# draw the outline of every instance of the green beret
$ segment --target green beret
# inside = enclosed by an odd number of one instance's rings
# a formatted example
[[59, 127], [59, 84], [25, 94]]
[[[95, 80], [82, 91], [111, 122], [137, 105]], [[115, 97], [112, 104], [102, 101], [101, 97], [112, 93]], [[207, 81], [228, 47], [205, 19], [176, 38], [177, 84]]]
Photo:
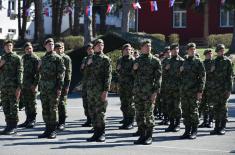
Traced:
[[98, 39], [94, 42], [94, 46], [95, 46], [100, 43], [104, 44], [104, 41], [102, 39]]
[[48, 44], [46, 43], [54, 42], [53, 38], [49, 38], [44, 41], [44, 45]]
[[32, 46], [31, 42], [26, 42], [24, 45], [24, 49], [27, 47]]
[[126, 45], [125, 43], [122, 47], [122, 51], [126, 49], [128, 47], [132, 48], [132, 47], [128, 42]]
[[166, 52], [170, 50], [170, 46], [166, 46], [164, 49], [164, 52]]
[[147, 40], [143, 40], [141, 43], [141, 47], [142, 47], [146, 44], [151, 44], [151, 40], [149, 39], [145, 39]]
[[212, 50], [210, 49], [206, 49], [203, 54], [206, 55], [209, 53], [212, 53]]
[[225, 45], [223, 44], [218, 44], [216, 47], [216, 48], [215, 52], [219, 52], [221, 49], [225, 49]]
[[195, 48], [196, 48], [196, 44], [194, 43], [188, 43], [187, 46], [186, 50], [187, 48], [187, 50], [194, 47]]
[[172, 43], [170, 46], [170, 50], [172, 50], [176, 48], [179, 48], [179, 44], [177, 43]]
[[4, 46], [10, 43], [13, 44], [14, 44], [13, 40], [5, 40], [3, 44]]

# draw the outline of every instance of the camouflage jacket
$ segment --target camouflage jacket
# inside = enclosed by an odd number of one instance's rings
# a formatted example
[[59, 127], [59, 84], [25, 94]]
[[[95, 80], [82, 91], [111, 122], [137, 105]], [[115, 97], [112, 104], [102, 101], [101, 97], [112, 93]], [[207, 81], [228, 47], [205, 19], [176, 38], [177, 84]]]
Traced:
[[214, 61], [215, 66], [214, 75], [214, 89], [216, 90], [227, 91], [231, 91], [232, 89], [233, 72], [232, 63], [230, 59], [225, 56], [221, 56], [220, 58], [218, 55]]
[[[154, 56], [150, 53], [151, 54], [141, 54], [141, 56], [135, 60], [135, 63], [133, 69], [135, 75], [134, 86], [134, 94], [138, 95], [149, 96], [156, 92], [157, 93], [161, 92], [160, 91], [161, 75], [162, 74], [161, 63], [159, 59]], [[135, 65], [139, 67], [135, 68]]]
[[206, 78], [206, 74], [205, 69], [203, 64], [200, 60], [200, 59], [195, 56], [191, 57], [187, 56], [183, 64], [182, 69], [182, 82], [181, 87], [183, 92], [191, 92], [195, 93], [199, 92], [202, 93], [204, 89]]
[[39, 65], [40, 59], [33, 53], [31, 54], [24, 54], [22, 57], [23, 64], [24, 68], [23, 77], [23, 88], [30, 88], [33, 84], [33, 86], [37, 86], [39, 81]]
[[119, 78], [118, 81], [119, 82], [120, 86], [124, 86], [133, 87], [134, 81], [134, 77], [132, 71], [134, 63], [134, 57], [132, 56], [122, 56], [124, 57], [120, 57], [117, 62], [117, 66], [116, 68], [118, 75]]
[[82, 90], [85, 91], [86, 90], [86, 86], [87, 74], [87, 60], [88, 62], [89, 58], [92, 58], [93, 54], [92, 55], [88, 55], [88, 56], [83, 58], [82, 63], [80, 69], [82, 73], [82, 78], [81, 82], [82, 86]]
[[5, 61], [5, 63], [1, 68], [1, 87], [4, 88], [12, 87], [17, 88], [22, 88], [23, 72], [23, 65], [20, 56], [19, 56], [14, 52], [10, 52], [12, 53], [6, 53], [0, 58]]
[[111, 61], [109, 57], [102, 53], [97, 53], [87, 60], [86, 71], [86, 85], [87, 89], [101, 91], [108, 91], [110, 88], [111, 81], [112, 75], [112, 70]]
[[214, 79], [214, 71], [215, 69], [214, 60], [210, 59], [207, 59], [203, 61], [204, 66], [206, 71], [206, 78], [205, 91], [208, 91], [213, 89], [214, 83], [216, 81], [212, 80]]
[[39, 83], [40, 91], [45, 91], [50, 90], [48, 91], [54, 90], [54, 91], [62, 89], [64, 80], [64, 76], [65, 68], [63, 60], [60, 56], [53, 51], [54, 52], [47, 52], [41, 59], [40, 74], [40, 81]]
[[69, 56], [63, 53], [64, 54], [60, 54], [60, 55], [63, 59], [65, 67], [64, 83], [63, 87], [64, 89], [69, 88], [71, 80], [72, 72], [72, 62]]
[[169, 76], [168, 70], [166, 70], [166, 66], [169, 65], [170, 58], [165, 58], [163, 59], [161, 65], [162, 63], [162, 77], [161, 90], [162, 90], [165, 89], [163, 90], [167, 89], [168, 86]]

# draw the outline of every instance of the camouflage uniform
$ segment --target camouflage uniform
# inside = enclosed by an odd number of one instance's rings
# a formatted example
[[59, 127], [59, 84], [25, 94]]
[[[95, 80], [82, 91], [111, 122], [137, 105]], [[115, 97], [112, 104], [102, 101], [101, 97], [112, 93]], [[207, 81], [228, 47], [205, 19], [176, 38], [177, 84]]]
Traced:
[[27, 126], [31, 127], [35, 122], [37, 112], [36, 111], [36, 93], [38, 92], [33, 92], [31, 88], [33, 86], [36, 88], [38, 84], [39, 80], [39, 69], [38, 71], [39, 63], [40, 59], [33, 53], [31, 54], [26, 54], [22, 57], [24, 69], [23, 76], [23, 87], [21, 97], [21, 102], [25, 105], [26, 121], [22, 124], [18, 126], [21, 127], [27, 127]]
[[105, 114], [108, 102], [106, 101], [102, 101], [101, 99], [101, 95], [104, 91], [108, 91], [110, 87], [111, 81], [111, 77], [112, 69], [111, 62], [110, 58], [101, 52], [97, 53], [95, 53], [88, 61], [88, 62], [86, 66], [86, 78], [87, 76], [86, 83], [88, 103], [88, 110], [91, 117], [92, 123], [94, 130], [94, 135], [90, 138], [86, 140], [89, 141], [99, 141], [101, 136], [103, 137], [104, 136], [105, 128]]
[[195, 56], [187, 56], [183, 64], [182, 70], [182, 80], [183, 78], [181, 85], [181, 97], [182, 111], [182, 115], [184, 119], [183, 122], [185, 126], [185, 132], [182, 138], [185, 138], [191, 135], [194, 135], [193, 139], [195, 138], [197, 131], [197, 127], [199, 123], [199, 117], [198, 108], [199, 104], [197, 96], [197, 93], [202, 93], [204, 88], [205, 80], [205, 69], [202, 62]]
[[[213, 79], [214, 79], [213, 96], [213, 110], [215, 122], [215, 129], [211, 132], [212, 136], [213, 134], [217, 134], [221, 135], [225, 134], [225, 130], [227, 118], [227, 101], [229, 97], [228, 93], [230, 93], [232, 89], [233, 71], [231, 60], [225, 56], [217, 56], [215, 60], [214, 61], [215, 67]], [[217, 47], [216, 52], [223, 48], [224, 50], [224, 45], [219, 44]]]
[[41, 59], [40, 74], [40, 80], [39, 84], [40, 92], [40, 96], [42, 104], [42, 111], [43, 119], [46, 125], [46, 129], [44, 133], [41, 135], [39, 135], [39, 138], [43, 138], [54, 132], [55, 132], [58, 122], [58, 108], [59, 100], [57, 92], [58, 90], [62, 90], [63, 87], [64, 75], [65, 68], [63, 60], [60, 56], [53, 51], [50, 51], [45, 54]]
[[134, 83], [134, 77], [132, 73], [132, 70], [134, 62], [134, 57], [130, 55], [126, 55], [118, 59], [117, 64], [117, 66], [121, 66], [119, 67], [121, 68], [117, 67], [117, 71], [119, 78], [118, 83], [119, 81], [119, 91], [121, 103], [121, 108], [120, 108], [123, 114], [124, 122], [123, 121], [123, 126], [120, 127], [120, 129], [125, 129], [132, 128], [133, 126], [134, 119], [135, 113], [135, 109], [133, 100], [133, 96], [132, 91]]
[[165, 98], [166, 96], [165, 103], [166, 103], [169, 117], [170, 123], [169, 127], [164, 131], [173, 131], [175, 132], [180, 130], [181, 109], [180, 98], [180, 86], [182, 79], [181, 80], [180, 67], [183, 65], [184, 59], [178, 55], [176, 56], [172, 56], [166, 67], [168, 67], [166, 70], [168, 78], [166, 86], [167, 89], [165, 93]]
[[18, 120], [18, 102], [16, 96], [16, 90], [22, 88], [23, 71], [23, 67], [21, 59], [15, 52], [11, 52], [9, 53], [5, 53], [2, 57], [1, 59], [5, 61], [5, 64], [2, 66], [1, 71], [1, 76], [2, 80], [1, 87], [1, 97], [3, 109], [5, 116], [5, 120], [7, 125], [5, 129], [2, 133], [3, 134], [11, 134], [8, 132], [11, 132], [16, 129]]
[[138, 67], [138, 68], [133, 67], [133, 70], [135, 74], [134, 87], [133, 91], [134, 95], [134, 100], [136, 111], [136, 119], [139, 132], [140, 130], [140, 135], [139, 139], [134, 143], [136, 144], [141, 144], [145, 143], [147, 139], [152, 138], [152, 130], [154, 126], [154, 114], [153, 116], [154, 105], [151, 100], [151, 98], [152, 94], [161, 92], [160, 91], [161, 67], [161, 64], [159, 59], [155, 57], [150, 53], [148, 54], [141, 54], [141, 56], [135, 60], [135, 65], [139, 66]]

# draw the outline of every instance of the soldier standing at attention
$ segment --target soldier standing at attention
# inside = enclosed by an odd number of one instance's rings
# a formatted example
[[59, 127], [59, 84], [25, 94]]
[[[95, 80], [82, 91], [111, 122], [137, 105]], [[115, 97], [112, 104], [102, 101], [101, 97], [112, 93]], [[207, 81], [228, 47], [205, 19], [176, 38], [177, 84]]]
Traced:
[[72, 67], [72, 62], [69, 56], [64, 53], [64, 44], [63, 42], [59, 42], [55, 44], [55, 49], [56, 53], [62, 57], [64, 64], [65, 68], [64, 83], [62, 89], [61, 95], [60, 96], [58, 109], [59, 115], [59, 120], [57, 128], [59, 131], [63, 131], [65, 128], [65, 122], [67, 115], [66, 104], [67, 106], [67, 96], [69, 91], [70, 81], [71, 83]]
[[179, 45], [175, 43], [170, 46], [171, 54], [171, 56], [170, 61], [168, 61], [164, 69], [166, 70], [168, 77], [166, 96], [166, 102], [168, 109], [167, 107], [170, 123], [170, 124], [166, 130], [164, 131], [169, 132], [178, 132], [180, 129], [181, 110], [180, 97], [180, 87], [182, 79], [181, 76], [180, 71], [180, 67], [183, 65], [184, 59], [179, 56]]
[[155, 57], [151, 54], [151, 42], [150, 40], [146, 40], [142, 42], [141, 47], [141, 53], [140, 57], [136, 59], [133, 67], [133, 71], [135, 75], [133, 94], [134, 92], [134, 100], [136, 111], [136, 119], [138, 128], [140, 135], [140, 137], [133, 143], [135, 144], [139, 144], [150, 145], [152, 142], [152, 135], [154, 124], [154, 116], [153, 114], [154, 106], [156, 99], [157, 95], [160, 91], [161, 71], [161, 63], [159, 59]]
[[209, 133], [212, 135], [224, 135], [225, 133], [226, 124], [227, 120], [227, 112], [228, 114], [227, 105], [227, 101], [231, 93], [232, 88], [233, 72], [232, 63], [230, 59], [225, 56], [224, 57], [225, 50], [225, 46], [222, 44], [218, 44], [216, 48], [217, 57], [215, 59], [214, 65], [215, 63], [214, 76], [213, 76], [215, 83], [214, 81], [214, 85], [213, 92], [214, 92], [213, 99], [213, 109], [215, 122], [215, 126], [214, 130]]
[[203, 63], [204, 63], [205, 68], [206, 72], [206, 82], [205, 87], [202, 98], [202, 102], [199, 107], [201, 112], [203, 115], [203, 121], [199, 126], [199, 128], [208, 127], [208, 128], [212, 128], [213, 126], [213, 101], [214, 95], [213, 97], [214, 88], [213, 90], [214, 84], [214, 72], [215, 68], [214, 61], [212, 58], [213, 57], [212, 50], [210, 49], [206, 49], [204, 52], [205, 59]]
[[33, 47], [31, 43], [29, 42], [27, 42], [24, 46], [25, 53], [22, 58], [23, 62], [24, 69], [23, 76], [23, 87], [21, 97], [21, 101], [25, 106], [26, 119], [24, 123], [21, 124], [17, 127], [20, 127], [33, 128], [35, 124], [37, 112], [36, 111], [36, 105], [37, 107], [36, 100], [37, 88], [39, 80], [39, 65], [40, 59], [35, 55], [33, 51]]
[[1, 59], [0, 66], [0, 72], [2, 81], [1, 86], [1, 100], [5, 117], [6, 125], [5, 129], [0, 133], [0, 134], [5, 135], [10, 135], [15, 134], [17, 129], [18, 115], [18, 107], [20, 95], [22, 87], [23, 71], [23, 65], [20, 56], [19, 56], [14, 52], [13, 51], [13, 41], [9, 40], [5, 40], [7, 41], [4, 41], [4, 48], [5, 52], [2, 57]]
[[89, 59], [90, 58], [94, 55], [93, 44], [89, 43], [87, 46], [86, 50], [87, 54], [87, 57], [84, 57], [82, 61], [82, 63], [80, 69], [83, 74], [82, 80], [81, 84], [82, 82], [82, 98], [84, 111], [85, 115], [87, 118], [86, 122], [83, 125], [82, 123], [82, 127], [91, 127], [92, 123], [91, 125], [91, 117], [88, 110], [88, 104], [89, 104], [88, 102], [86, 86], [87, 74], [86, 72], [87, 62]]
[[132, 49], [131, 45], [129, 44], [124, 44], [122, 48], [122, 57], [119, 58], [117, 62], [117, 66], [116, 69], [118, 74], [119, 80], [118, 79], [119, 85], [119, 89], [121, 104], [121, 108], [120, 108], [123, 114], [123, 125], [118, 128], [120, 129], [132, 129], [133, 127], [135, 113], [135, 109], [133, 100], [133, 96], [132, 92], [134, 83], [134, 77], [132, 73], [132, 71], [134, 63], [134, 58], [131, 53]]
[[42, 104], [42, 113], [44, 122], [46, 127], [44, 133], [38, 136], [38, 138], [47, 138], [52, 139], [56, 138], [56, 131], [58, 123], [58, 111], [59, 99], [63, 88], [64, 76], [65, 68], [63, 60], [54, 50], [54, 40], [51, 38], [47, 38], [44, 43], [44, 47], [46, 48], [46, 54], [41, 58], [40, 75], [40, 80], [39, 84], [40, 92], [40, 96]]
[[195, 56], [196, 48], [196, 44], [194, 43], [190, 43], [188, 44], [187, 45], [187, 55], [183, 64], [184, 65], [180, 67], [181, 74], [182, 74], [181, 93], [182, 114], [184, 119], [183, 121], [185, 126], [185, 130], [184, 134], [179, 138], [183, 139], [194, 139], [196, 138], [199, 121], [198, 104], [200, 103], [202, 96], [202, 92], [203, 92], [206, 79], [206, 75], [204, 66], [202, 62]]
[[104, 43], [103, 40], [99, 39], [95, 41], [94, 46], [94, 55], [88, 59], [87, 64], [86, 73], [87, 71], [87, 78], [86, 83], [88, 102], [89, 113], [91, 117], [94, 131], [94, 133], [92, 137], [86, 140], [90, 142], [94, 141], [99, 142], [104, 142], [105, 140], [105, 114], [108, 102], [107, 99], [108, 92], [110, 87], [112, 74], [112, 69], [111, 62], [110, 58], [106, 56], [103, 52], [104, 47]]

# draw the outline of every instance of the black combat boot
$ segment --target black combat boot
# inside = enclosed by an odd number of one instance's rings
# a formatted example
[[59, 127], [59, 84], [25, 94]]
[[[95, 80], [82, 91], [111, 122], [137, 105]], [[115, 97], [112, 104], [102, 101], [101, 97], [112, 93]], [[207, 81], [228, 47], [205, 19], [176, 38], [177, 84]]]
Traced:
[[140, 136], [140, 129], [138, 128], [136, 132], [131, 135], [133, 136]]
[[180, 118], [177, 118], [174, 125], [173, 132], [177, 132], [180, 131]]
[[134, 140], [134, 144], [144, 144], [145, 143], [146, 131], [144, 128], [139, 128], [139, 132], [140, 134], [139, 138], [135, 141]]
[[220, 124], [221, 124], [219, 120], [215, 120], [215, 126], [214, 131], [213, 129], [210, 133], [210, 135], [217, 135], [219, 132]]
[[98, 136], [98, 130], [94, 128], [92, 129], [94, 129], [94, 133], [93, 133], [92, 137], [88, 138], [87, 141], [88, 142], [95, 142], [97, 140]]
[[26, 127], [29, 123], [29, 118], [28, 115], [24, 123], [18, 125], [19, 128], [24, 127]]
[[17, 121], [8, 121], [7, 124], [6, 129], [5, 127], [4, 131], [2, 131], [1, 135], [12, 135], [17, 133]]
[[202, 128], [203, 128], [207, 127], [208, 121], [208, 115], [206, 113], [203, 118], [203, 122], [197, 127]]
[[39, 138], [48, 138], [49, 134], [50, 134], [49, 127], [46, 123], [45, 128], [45, 130], [42, 134], [37, 137]]
[[174, 130], [174, 119], [170, 119], [170, 126], [169, 124], [168, 128], [165, 129], [165, 132], [173, 132]]
[[127, 129], [125, 130], [133, 129], [134, 125], [133, 127], [134, 119], [133, 117], [131, 117], [127, 118], [124, 122], [123, 125], [118, 128], [121, 129]]
[[91, 127], [92, 126], [91, 122], [91, 118], [88, 116], [86, 121], [83, 125], [82, 123], [82, 127]]
[[88, 133], [94, 133], [95, 131], [94, 127], [93, 129], [92, 127], [89, 131], [88, 129]]
[[57, 126], [57, 130], [60, 131], [64, 131], [65, 129], [65, 121], [66, 117], [62, 116], [64, 117], [59, 117], [59, 122]]
[[189, 137], [189, 139], [196, 139], [197, 135], [198, 126], [196, 125], [192, 125], [191, 133]]
[[144, 143], [144, 145], [151, 145], [152, 143], [152, 138], [153, 128], [148, 128], [146, 131], [146, 135]]
[[209, 115], [209, 120], [207, 125], [205, 126], [208, 128], [213, 128], [213, 116]]
[[187, 125], [185, 125], [185, 131], [183, 135], [179, 137], [181, 138], [179, 139], [188, 139], [190, 136], [191, 126]]
[[56, 128], [57, 130], [58, 125], [56, 124], [54, 125], [50, 125], [49, 128], [49, 134], [47, 138], [50, 139], [55, 139], [57, 135]]
[[159, 121], [158, 125], [169, 125], [169, 123], [168, 116], [164, 115], [164, 119], [160, 122]]
[[222, 120], [224, 121], [221, 121], [221, 123], [220, 127], [218, 131], [218, 135], [225, 135], [226, 131], [225, 132], [226, 124], [226, 120]]
[[0, 132], [0, 135], [7, 135], [5, 134], [9, 131], [10, 127], [9, 123], [6, 122], [6, 126], [3, 131]]
[[36, 122], [36, 114], [34, 115], [32, 115], [32, 118], [31, 116], [27, 125], [26, 128], [33, 128], [35, 126]]
[[105, 128], [97, 128], [97, 135], [96, 142], [105, 142]]

